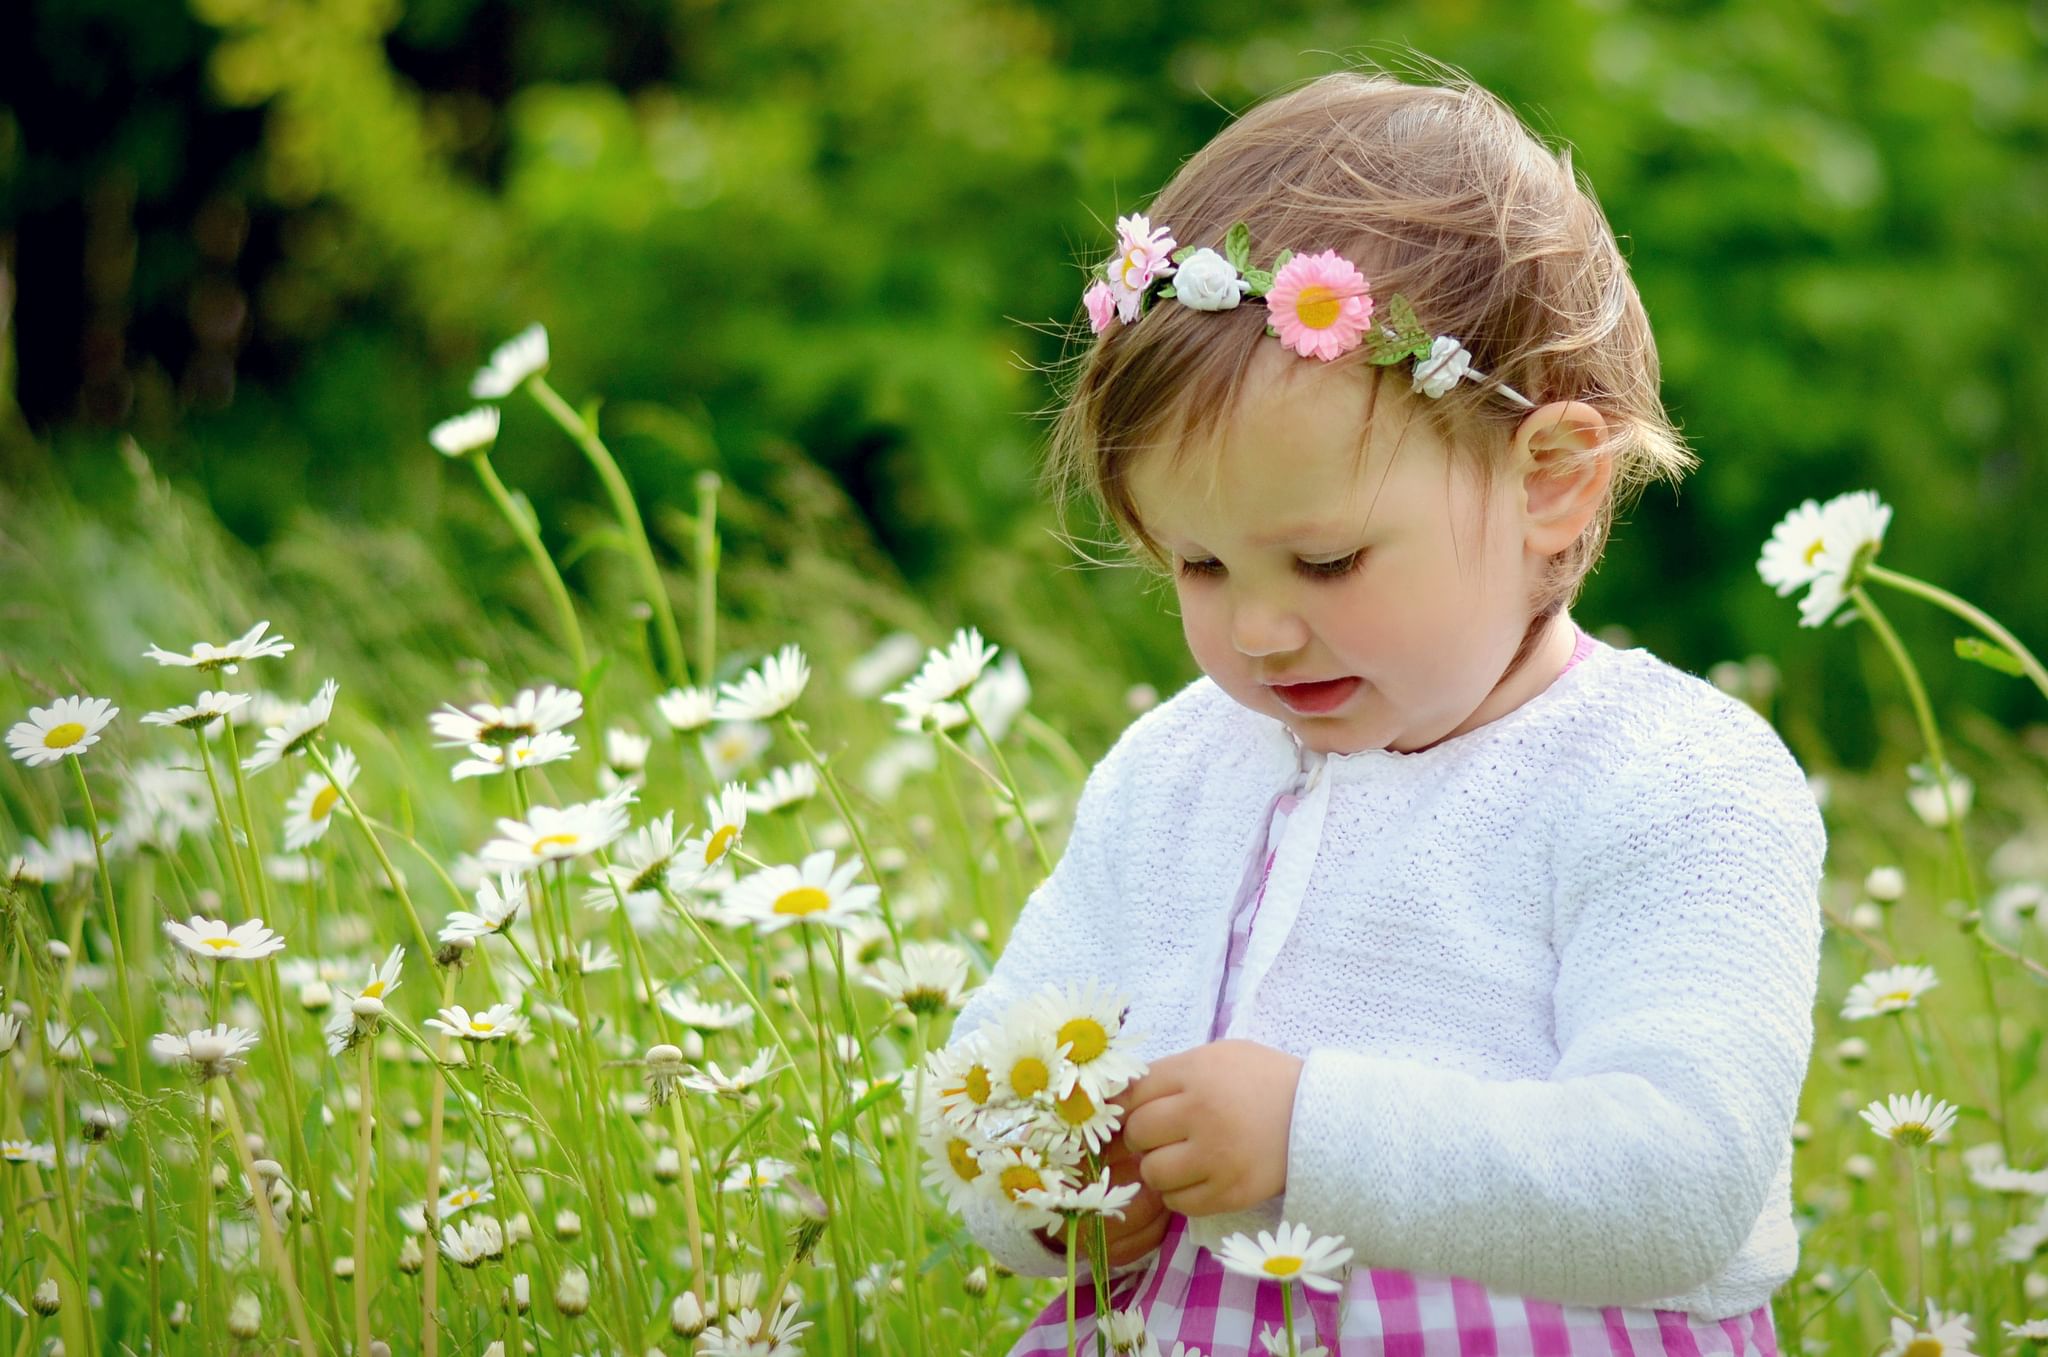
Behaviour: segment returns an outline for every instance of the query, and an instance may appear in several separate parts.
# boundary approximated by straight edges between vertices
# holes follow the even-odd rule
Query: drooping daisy
[[[338,747],[330,763],[334,777],[317,771],[306,775],[286,806],[285,831],[285,848],[291,851],[301,850],[325,836],[332,821],[332,814],[342,801],[342,793],[352,786],[358,774],[357,758],[345,747]]]
[[[1010,1141],[980,1152],[979,1161],[982,1172],[990,1176],[990,1185],[1016,1207],[1021,1221],[1033,1228],[1054,1224],[1059,1218],[1024,1195],[1070,1186],[1077,1180],[1078,1157],[1059,1142],[1040,1146]]]
[[[953,944],[944,942],[912,942],[904,944],[897,958],[883,958],[874,963],[873,973],[862,977],[862,982],[906,1007],[914,1016],[933,1017],[959,1005],[968,970],[967,952]]]
[[[880,893],[876,886],[853,883],[863,865],[857,857],[835,867],[833,851],[824,848],[806,856],[800,866],[772,865],[741,880],[723,894],[725,908],[766,934],[797,923],[843,927],[851,918],[874,907]]]
[[[338,682],[331,678],[325,681],[312,700],[304,706],[297,708],[280,723],[267,728],[253,753],[242,761],[245,771],[260,771],[280,761],[283,757],[300,752],[328,724],[338,690]]]
[[[683,1076],[679,1082],[692,1090],[730,1098],[739,1098],[765,1082],[776,1070],[773,1048],[759,1050],[752,1060],[728,1074],[714,1061],[706,1061],[700,1070]]]
[[[535,374],[545,370],[550,360],[548,336],[543,324],[536,322],[496,347],[486,364],[473,375],[469,392],[474,399],[497,400],[509,395]]]
[[[325,1030],[329,1053],[337,1056],[352,1048],[357,1041],[374,1032],[382,1015],[385,999],[402,982],[403,945],[394,945],[383,961],[372,965],[362,986],[355,990],[342,989],[332,1017]]]
[[[15,1165],[34,1165],[47,1170],[53,1170],[55,1165],[55,1149],[52,1143],[39,1143],[24,1139],[0,1139],[0,1161]]]
[[[481,1216],[444,1226],[439,1241],[442,1254],[458,1266],[473,1269],[489,1258],[500,1256],[506,1251],[503,1227],[494,1217]]]
[[[254,1031],[222,1023],[211,1028],[192,1031],[183,1036],[167,1033],[153,1035],[150,1044],[151,1055],[162,1063],[188,1065],[201,1081],[222,1077],[245,1065],[247,1053],[257,1044],[258,1036]]]
[[[520,691],[511,704],[474,703],[465,710],[448,703],[430,715],[429,722],[439,744],[445,747],[481,744],[510,745],[522,737],[530,738],[561,729],[582,716],[583,700],[580,691],[545,685]]]
[[[1133,1182],[1118,1186],[1112,1185],[1110,1169],[1104,1167],[1098,1180],[1084,1184],[1060,1185],[1037,1189],[1029,1189],[1022,1195],[1030,1204],[1061,1215],[1099,1215],[1113,1219],[1122,1219],[1125,1207],[1137,1196],[1141,1183]]]
[[[660,716],[674,734],[687,734],[701,729],[711,723],[713,710],[716,704],[716,695],[710,688],[692,687],[675,687],[658,697],[656,704]]]
[[[702,1035],[734,1029],[752,1021],[752,1010],[744,1005],[702,1001],[693,995],[673,990],[666,990],[661,993],[659,1002],[664,1011],[684,1026]]]
[[[487,842],[479,852],[484,859],[495,865],[524,868],[586,855],[606,846],[625,831],[628,821],[626,806],[633,799],[632,788],[622,788],[619,794],[565,807],[532,806],[526,819],[500,818],[497,825],[501,837]]]
[[[764,660],[759,668],[745,673],[737,683],[720,684],[721,699],[714,706],[713,719],[719,721],[766,721],[788,709],[798,700],[808,682],[809,666],[799,646],[791,642]]]
[[[1031,1026],[1051,1033],[1065,1060],[1054,1095],[1065,1098],[1077,1083],[1085,1087],[1096,1101],[1107,1101],[1144,1072],[1145,1065],[1131,1053],[1129,1040],[1123,1036],[1122,1022],[1127,1006],[1122,997],[1093,981],[1046,990],[1029,1000]]]
[[[622,728],[612,727],[604,732],[605,765],[621,777],[643,772],[652,746],[650,738]]]
[[[1330,249],[1317,254],[1294,254],[1277,272],[1265,298],[1271,323],[1283,344],[1294,349],[1300,356],[1330,361],[1362,343],[1375,308],[1366,279],[1352,263]]]
[[[498,435],[500,424],[500,410],[495,406],[480,406],[462,414],[439,421],[429,431],[428,440],[444,457],[457,458],[492,445]]]
[[[1770,540],[1765,543],[1756,567],[1764,583],[1773,587],[1779,596],[1784,597],[1809,584],[1821,573],[1818,562],[1825,544],[1824,534],[1825,516],[1818,502],[1810,498],[1790,512],[1774,526]]]
[[[994,1186],[983,1178],[979,1155],[993,1146],[971,1128],[956,1127],[942,1118],[933,1118],[919,1129],[920,1141],[925,1157],[924,1181],[940,1192],[955,1213],[960,1212],[972,1195]]]
[[[259,622],[239,638],[221,645],[204,642],[195,643],[189,652],[182,654],[166,651],[152,644],[142,657],[154,659],[161,665],[197,668],[202,672],[223,671],[231,674],[238,671],[240,663],[251,659],[279,657],[295,649],[294,644],[277,637],[265,635],[269,624],[266,620]]]
[[[1282,1222],[1274,1232],[1259,1231],[1255,1240],[1243,1233],[1232,1234],[1222,1241],[1216,1258],[1229,1270],[1261,1280],[1297,1281],[1317,1291],[1332,1292],[1342,1290],[1341,1270],[1354,1254],[1339,1235],[1312,1239],[1307,1225]]]
[[[1949,822],[1952,805],[1955,818],[1959,820],[1968,814],[1973,803],[1974,785],[1968,776],[1946,767],[1948,788],[1946,798],[1940,781],[1935,775],[1930,764],[1916,762],[1907,769],[1912,784],[1906,792],[1909,804],[1924,824],[1934,828],[1945,827]]]
[[[1000,648],[987,645],[975,628],[958,629],[947,650],[931,649],[920,671],[899,689],[884,696],[881,701],[907,710],[925,711],[938,704],[955,698],[974,685]]]
[[[425,1025],[466,1041],[479,1042],[501,1039],[515,1035],[525,1027],[525,1021],[512,1003],[504,1002],[473,1013],[458,1005],[440,1009],[436,1016],[425,1020]]]
[[[756,813],[769,814],[798,805],[816,795],[819,786],[814,766],[808,762],[773,768],[765,779],[751,785],[746,795],[748,809]]]
[[[726,783],[716,797],[706,797],[707,826],[702,834],[688,838],[678,857],[706,873],[724,862],[732,850],[741,845],[748,811],[747,787],[740,783]]]
[[[1917,1327],[1909,1321],[1893,1316],[1890,1321],[1891,1341],[1878,1357],[1975,1357],[1967,1350],[1974,1337],[1966,1312],[1946,1315],[1931,1298],[1926,1304],[1927,1315],[1925,1327]]]
[[[685,890],[701,874],[690,861],[677,862],[684,846],[675,839],[672,812],[667,812],[631,833],[619,846],[618,859],[592,872],[592,880],[597,883],[584,897],[586,905],[605,913],[617,907],[622,899],[630,903],[635,895],[656,895],[665,884],[673,891]]]
[[[720,1186],[726,1191],[762,1191],[774,1188],[796,1171],[795,1165],[775,1157],[765,1157],[752,1161],[742,1161],[731,1166]]]
[[[758,722],[726,722],[717,725],[699,738],[699,749],[715,781],[725,782],[737,772],[753,764],[769,746],[773,737],[766,726]]]
[[[915,635],[907,631],[899,630],[889,633],[847,667],[843,680],[848,693],[863,699],[872,698],[918,669],[925,655],[925,648]]]
[[[1916,1090],[1912,1095],[1893,1094],[1883,1101],[1874,1101],[1860,1112],[1875,1133],[1907,1148],[1916,1148],[1931,1143],[1946,1143],[1957,1116],[1957,1107]]]
[[[744,1307],[726,1315],[720,1326],[707,1329],[696,1340],[696,1351],[704,1357],[792,1357],[800,1351],[799,1336],[813,1323],[797,1319],[798,1306],[786,1304],[772,1321],[756,1309]]]
[[[1840,1016],[1847,1020],[1856,1020],[1898,1012],[1917,1007],[1920,996],[1940,983],[1933,968],[1925,965],[1899,965],[1868,973],[1853,986],[1847,996]]]
[[[520,736],[507,745],[477,744],[469,745],[469,757],[451,768],[451,781],[501,774],[506,771],[531,768],[567,759],[579,750],[574,736],[558,731],[549,731],[533,736]]]
[[[209,728],[250,701],[250,695],[246,693],[203,691],[193,703],[148,713],[141,718],[143,724],[174,726],[185,729]]]
[[[58,699],[49,706],[30,708],[28,718],[13,725],[5,737],[14,757],[32,767],[47,765],[67,756],[78,756],[98,741],[99,733],[120,710],[107,699],[73,695]]]
[[[232,927],[222,920],[210,920],[194,914],[183,924],[168,920],[163,925],[166,932],[174,941],[195,955],[216,961],[234,959],[254,960],[269,956],[285,948],[285,940],[255,918]]]

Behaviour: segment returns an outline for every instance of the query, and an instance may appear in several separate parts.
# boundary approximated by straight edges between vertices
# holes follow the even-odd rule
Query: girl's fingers
[[[1119,1266],[1142,1258],[1159,1247],[1167,1227],[1167,1215],[1163,1210],[1140,1230],[1111,1242],[1108,1252],[1111,1265]]]

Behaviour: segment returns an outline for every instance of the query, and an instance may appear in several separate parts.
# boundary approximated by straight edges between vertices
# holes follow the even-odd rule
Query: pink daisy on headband
[[[1106,329],[1117,311],[1115,294],[1110,284],[1098,281],[1084,293],[1083,301],[1086,307],[1092,332],[1098,336]]]
[[[1304,357],[1314,357],[1327,362],[1361,344],[1375,308],[1365,278],[1351,262],[1329,249],[1318,255],[1294,254],[1276,274],[1265,299],[1270,319],[1282,342]]]
[[[1118,218],[1119,247],[1117,255],[1108,262],[1106,270],[1120,317],[1128,324],[1137,318],[1143,294],[1148,286],[1159,277],[1175,272],[1170,258],[1177,245],[1168,227],[1153,228],[1145,215],[1133,214]]]

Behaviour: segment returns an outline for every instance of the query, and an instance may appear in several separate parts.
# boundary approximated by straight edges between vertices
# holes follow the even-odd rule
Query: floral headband
[[[1463,379],[1486,380],[1486,374],[1471,367],[1472,356],[1453,336],[1431,336],[1418,321],[1410,304],[1399,293],[1387,296],[1379,324],[1367,280],[1351,262],[1331,250],[1308,256],[1282,249],[1270,270],[1250,267],[1248,224],[1240,220],[1228,229],[1222,255],[1208,247],[1179,247],[1166,226],[1154,228],[1145,215],[1118,218],[1119,251],[1105,266],[1106,280],[1097,280],[1083,295],[1093,333],[1100,335],[1114,317],[1128,324],[1138,319],[1153,297],[1173,299],[1200,311],[1232,310],[1248,297],[1263,301],[1271,317],[1265,331],[1302,355],[1327,362],[1364,343],[1370,362],[1383,367],[1414,358],[1413,389],[1435,400]],[[1525,409],[1535,404],[1504,383],[1497,390]]]

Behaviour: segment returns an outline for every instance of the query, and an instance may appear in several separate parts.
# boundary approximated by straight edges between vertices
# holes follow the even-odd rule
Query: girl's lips
[[[1363,682],[1357,675],[1319,682],[1287,685],[1270,685],[1283,702],[1296,712],[1306,714],[1325,714],[1346,702]]]

